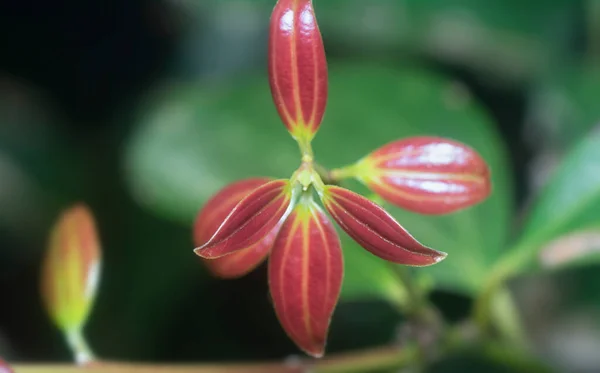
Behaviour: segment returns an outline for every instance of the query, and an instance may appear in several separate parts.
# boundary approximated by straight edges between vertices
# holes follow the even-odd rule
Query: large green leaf
[[[507,225],[511,210],[511,199],[509,175],[502,146],[488,119],[459,85],[425,71],[411,68],[387,69],[380,66],[334,64],[330,69],[330,98],[325,120],[314,142],[316,160],[327,167],[336,167],[351,163],[384,143],[410,135],[435,135],[451,137],[475,147],[489,163],[493,171],[494,193],[485,203],[457,214],[440,217],[427,217],[395,209],[391,210],[410,231],[425,243],[450,254],[444,263],[418,271],[432,277],[439,286],[463,292],[475,292],[490,267],[500,255],[506,238]],[[141,204],[188,225],[204,201],[226,184],[243,177],[262,175],[288,177],[300,163],[299,151],[278,118],[271,99],[266,77],[261,77],[213,87],[173,87],[163,90],[169,94],[149,102],[142,109],[144,115],[132,138],[127,154],[127,175],[131,189]],[[389,271],[386,263],[368,255],[364,259],[372,261],[373,271]],[[346,272],[346,284],[352,283],[353,269],[360,267],[350,264]],[[358,250],[347,248],[347,256],[363,254]],[[381,275],[370,275],[374,280],[390,278],[388,273]],[[346,257],[348,262],[364,260]],[[346,293],[354,292],[346,285]],[[384,284],[377,287],[387,289],[388,285]]]
[[[584,139],[580,141],[568,155],[550,180],[533,207],[530,214],[519,243],[505,259],[513,271],[529,269],[533,265],[539,263],[542,250],[548,247],[549,243],[557,244],[555,239],[569,235],[576,238],[582,234],[586,234],[585,239],[589,239],[590,232],[595,232],[600,223],[600,132],[594,130]],[[595,254],[593,239],[590,243],[593,247],[586,249],[577,248],[572,242],[561,246],[565,250],[579,250],[584,253]],[[576,255],[573,259],[575,263],[581,264],[581,257]]]
[[[315,0],[314,5],[326,43],[332,50],[363,55],[366,50],[376,52],[405,51],[434,57],[441,60],[464,65],[479,72],[503,77],[502,82],[527,78],[540,72],[562,55],[568,44],[579,7],[579,3],[568,0],[556,0],[551,2],[504,0]],[[199,63],[195,68],[206,68],[212,72],[241,67],[257,60],[257,52],[264,52],[268,19],[276,0],[215,0],[193,1],[178,1],[185,9],[199,15],[201,28],[191,35],[191,48],[183,51],[186,58]]]
[[[464,65],[486,74],[496,74],[518,80],[540,72],[567,45],[573,13],[578,10],[576,3],[568,0],[561,0],[543,3],[514,0],[407,0],[386,0],[374,2],[369,0],[330,0],[321,2],[315,1],[324,34],[335,41],[345,42],[346,46],[364,48],[401,47],[409,50],[434,56],[443,60]]]
[[[341,296],[345,300],[360,300],[376,298],[381,298],[385,299],[399,307],[399,309],[405,309],[410,306],[407,302],[410,302],[406,290],[399,281],[391,266],[369,253],[357,244],[346,235],[342,235],[342,245],[344,253],[344,264],[346,269]]]
[[[569,147],[589,131],[592,127],[600,122],[600,106],[597,99],[600,95],[600,69],[596,66],[579,66],[555,74],[549,79],[542,82],[537,88],[532,96],[530,107],[530,117],[535,125],[531,132],[531,139],[534,144],[539,145],[541,139],[543,144],[557,150],[561,151]]]

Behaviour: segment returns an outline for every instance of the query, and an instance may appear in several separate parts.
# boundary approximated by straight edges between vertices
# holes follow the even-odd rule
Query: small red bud
[[[227,216],[211,238],[201,246],[194,250],[196,254],[205,259],[215,259],[250,247],[262,241],[279,224],[291,201],[291,186],[289,180],[275,180],[266,183],[254,190],[240,201]]]
[[[388,202],[410,211],[425,214],[447,214],[476,204],[487,198],[491,192],[490,172],[486,163],[478,153],[462,143],[438,137],[413,137],[390,143],[376,150],[357,163],[354,167],[356,177]]]
[[[41,294],[47,310],[57,326],[65,333],[76,333],[80,331],[86,322],[94,301],[100,277],[101,253],[100,244],[97,234],[95,221],[90,210],[85,205],[79,204],[68,209],[61,214],[51,232],[47,254],[43,262]]]
[[[290,133],[299,141],[309,142],[314,136],[321,123],[325,111],[328,90],[326,58],[322,39],[317,22],[311,0],[279,0],[272,13],[270,24],[269,47],[268,57],[269,65],[269,81],[274,102],[281,118]]]
[[[340,187],[329,185],[325,188],[322,198],[324,205],[332,216],[344,231],[365,249],[377,256],[395,263],[414,266],[425,266],[437,263],[446,258],[446,253],[440,252],[424,246],[415,239],[390,215],[382,208],[365,197]]]
[[[232,183],[219,191],[206,203],[199,213],[194,224],[194,244],[199,247],[206,243],[214,234],[234,208],[240,201],[254,190],[272,179],[266,178],[249,178]],[[234,278],[242,276],[251,271],[265,260],[272,246],[280,225],[277,225],[266,237],[248,248],[214,259],[202,259],[206,266],[215,276],[223,278]]]
[[[299,203],[286,220],[275,242],[269,262],[269,285],[276,313],[282,326],[289,336],[303,351],[314,357],[323,357],[330,320],[339,297],[343,275],[343,261],[339,238],[335,229],[325,214],[311,199]]]

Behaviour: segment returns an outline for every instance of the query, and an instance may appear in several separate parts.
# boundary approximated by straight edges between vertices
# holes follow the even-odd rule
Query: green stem
[[[354,163],[353,165],[346,166],[344,167],[331,170],[329,173],[331,180],[338,182],[345,179],[354,178],[356,175],[356,171]]]
[[[314,159],[314,156],[311,143],[312,138],[306,137],[300,137],[296,139],[299,146],[302,157],[302,162],[305,163],[312,163]]]
[[[270,373],[303,372],[310,371],[316,373],[354,373],[399,368],[406,366],[415,360],[418,351],[413,347],[407,346],[401,349],[388,347],[349,353],[341,354],[318,360],[301,359],[296,363],[282,363],[278,362],[268,363],[213,364],[175,365],[158,365],[111,362],[94,363],[86,366],[66,365],[46,365],[30,364],[14,365],[15,373]]]
[[[511,367],[515,371],[519,371],[535,373],[546,373],[550,371],[548,367],[544,365],[522,350],[513,346],[508,347],[504,344],[488,343],[483,350],[484,355],[488,358],[497,362],[505,366]]]
[[[419,351],[417,358],[413,363],[413,367],[419,370],[424,369],[428,362],[437,359],[442,351],[446,349],[445,343],[447,343],[449,330],[439,312],[428,300],[425,291],[415,283],[408,267],[390,264],[397,275],[399,281],[407,291],[407,301],[400,310],[408,317],[411,331],[411,337],[416,341]]]
[[[514,302],[514,298],[507,287],[501,287],[492,301],[492,308],[491,318],[502,339],[508,344],[520,350],[524,351],[529,349],[528,342],[523,329],[519,311]]]
[[[312,372],[317,373],[337,373],[366,372],[370,371],[396,368],[396,369],[405,367],[413,363],[417,359],[419,352],[415,345],[407,345],[400,349],[395,348],[378,352],[373,352],[368,355],[352,354],[348,354],[343,356],[337,357],[317,363]]]
[[[96,360],[92,351],[89,347],[82,333],[81,329],[76,329],[78,330],[73,330],[66,333],[65,337],[74,357],[75,362],[80,365],[84,365]]]
[[[475,301],[474,310],[473,309],[475,320],[483,333],[489,333],[491,328],[495,297],[503,290],[505,282],[514,275],[529,262],[533,261],[537,252],[535,249],[541,245],[545,240],[545,231],[540,231],[540,233],[527,240],[520,243],[512,249],[509,252],[492,270],[485,283],[479,296]]]
[[[317,163],[313,163],[313,167],[314,169],[320,177],[324,184],[331,185],[331,184],[338,185],[338,181],[331,177],[331,173],[328,169],[321,165]]]
[[[408,300],[400,311],[413,318],[418,317],[427,307],[427,303],[424,294],[422,294],[420,290],[415,284],[409,272],[408,268],[400,265],[390,263],[390,265],[402,286],[407,290]]]

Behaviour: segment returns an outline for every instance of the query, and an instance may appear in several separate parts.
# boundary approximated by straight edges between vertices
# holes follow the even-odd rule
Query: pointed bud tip
[[[216,232],[224,221],[240,201],[259,187],[273,180],[269,178],[248,178],[231,183],[212,196],[200,211],[194,223],[194,229],[193,236],[196,247],[193,251],[201,260],[213,276],[225,279],[238,278],[253,270],[265,260],[272,246],[275,237],[280,227],[280,223],[260,241],[242,250],[215,258],[204,254],[203,248],[207,242]]]
[[[347,189],[331,185],[327,185],[322,197],[324,204],[331,215],[346,233],[364,248],[376,256],[394,263],[412,266],[429,266],[439,262],[445,258],[446,254],[425,246],[418,241],[405,229],[386,211],[380,206],[362,196]]]
[[[302,350],[310,356],[316,359],[319,359],[324,357],[325,350],[325,346],[323,345],[321,346],[316,346],[312,349],[304,349]]]
[[[255,189],[239,201],[208,240],[193,251],[202,258],[215,259],[247,248],[261,241],[268,236],[279,223],[286,211],[291,201],[291,190],[289,180],[285,179],[269,181]]]
[[[436,264],[446,259],[448,255],[447,253],[439,251],[437,251],[437,255],[434,258],[434,260],[435,262],[431,264]]]
[[[196,255],[202,258],[207,259],[206,257],[202,255],[202,251],[201,251],[204,246],[205,245],[201,245],[201,246],[194,248],[193,251]]]

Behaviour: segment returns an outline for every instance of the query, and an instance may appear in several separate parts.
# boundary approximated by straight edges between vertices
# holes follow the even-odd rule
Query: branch
[[[258,363],[220,364],[216,363],[206,364],[180,365],[162,365],[110,362],[100,362],[82,366],[62,364],[18,364],[13,366],[16,373],[289,373],[299,373],[309,371],[316,373],[360,372],[383,369],[403,367],[413,362],[416,357],[417,351],[409,346],[401,349],[394,347],[380,348],[357,352],[349,352],[318,360],[300,359],[296,362],[282,363],[275,362],[269,363]]]

